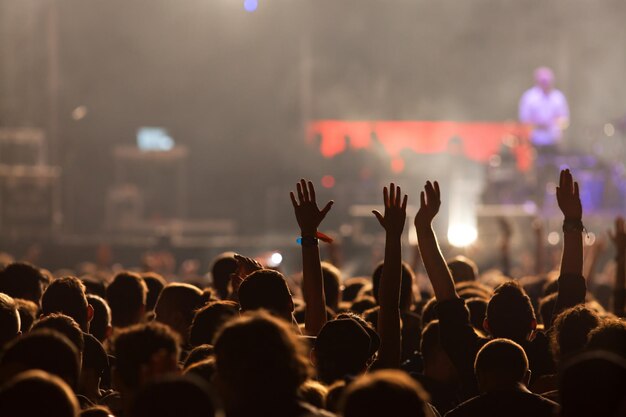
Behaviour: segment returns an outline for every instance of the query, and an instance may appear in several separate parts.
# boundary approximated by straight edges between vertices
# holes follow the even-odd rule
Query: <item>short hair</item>
[[[600,318],[594,311],[582,305],[577,305],[561,312],[555,319],[553,325],[550,339],[552,351],[555,357],[561,357],[582,351],[587,343],[588,334],[600,324]]]
[[[79,409],[78,402],[70,387],[60,378],[40,370],[30,370],[19,374],[0,389],[0,415],[7,416],[36,417],[48,415],[58,417],[78,417]]]
[[[322,273],[323,277],[325,299],[327,306],[336,311],[338,308],[341,298],[342,275],[340,270],[329,262],[321,262]]]
[[[156,353],[164,351],[179,358],[179,337],[167,326],[163,324],[155,322],[145,324],[139,324],[128,327],[120,331],[113,342],[113,352],[116,358],[115,366],[116,371],[124,385],[131,389],[135,389],[139,387],[141,383],[140,373],[143,366],[150,363]]]
[[[167,281],[160,275],[156,273],[152,272],[148,272],[141,275],[145,283],[147,288],[146,309],[147,312],[153,311],[155,307],[160,294],[167,284]]]
[[[85,332],[88,330],[88,302],[85,293],[85,285],[76,277],[69,276],[54,280],[47,288],[42,297],[42,311],[44,315],[55,313],[62,313],[73,318]]]
[[[193,375],[203,379],[205,381],[210,384],[214,383],[213,382],[213,378],[215,374],[216,366],[216,361],[214,356],[211,356],[203,360],[194,363],[184,369],[184,375]]]
[[[0,361],[0,374],[6,377],[10,377],[21,371],[33,369],[40,369],[60,377],[73,388],[77,387],[80,368],[78,350],[68,338],[56,331],[48,329],[33,331],[9,343]]]
[[[287,311],[290,305],[293,305],[292,296],[284,276],[278,271],[266,269],[262,269],[254,272],[247,276],[240,285],[238,295],[240,304],[242,311],[251,311],[264,309],[284,317],[292,311]]]
[[[511,340],[502,338],[490,340],[477,353],[474,365],[475,372],[479,380],[484,377],[486,377],[503,385],[522,382],[528,371],[529,367],[528,359],[524,350],[519,344]]]
[[[251,402],[260,401],[266,403],[274,398],[294,398],[300,385],[309,378],[312,373],[304,342],[297,338],[289,324],[262,311],[245,314],[227,323],[217,335],[215,345],[217,372],[221,381],[241,398]],[[268,383],[270,376],[273,383]]]
[[[204,344],[195,347],[189,352],[185,360],[183,365],[183,369],[186,369],[194,364],[204,360],[214,355],[214,349],[213,345],[208,344]]]
[[[440,341],[440,331],[439,320],[432,320],[423,328],[422,333],[420,347],[420,351],[423,357],[425,362],[429,360],[434,357],[437,351],[442,349]]]
[[[302,384],[299,389],[299,396],[306,402],[311,405],[320,409],[324,409],[326,404],[326,396],[328,393],[328,387],[321,383],[313,379],[309,379]]]
[[[519,342],[523,341],[532,330],[532,323],[536,319],[533,307],[530,299],[520,285],[514,281],[509,281],[499,286],[494,290],[494,294],[488,304],[486,318],[488,322],[490,332],[494,337],[501,338],[508,338]]]
[[[366,278],[362,277],[352,277],[354,278],[349,278],[344,281],[344,289],[342,293],[342,297],[344,301],[352,302],[356,300],[359,295],[360,291],[366,286],[370,284],[370,280]]]
[[[601,324],[590,332],[588,336],[588,342],[587,347],[591,350],[602,350],[612,352],[626,358],[626,322],[622,319],[605,319]]]
[[[180,332],[182,338],[186,340],[189,336],[189,330],[196,310],[202,306],[204,302],[202,291],[197,287],[189,284],[181,283],[173,283],[167,285],[162,291],[155,307],[156,320],[168,325],[173,329]],[[184,329],[179,327],[184,325]]]
[[[216,334],[220,327],[229,320],[239,315],[237,303],[230,301],[217,301],[205,305],[196,312],[191,325],[189,342],[193,346],[197,346],[205,344],[212,344]]]
[[[14,299],[20,316],[20,329],[23,334],[31,330],[33,324],[37,317],[39,310],[38,305],[33,302],[29,300],[22,299],[16,298],[18,299]]]
[[[235,252],[225,252],[216,257],[211,267],[213,287],[217,290],[219,297],[223,299],[228,296],[228,288],[230,281],[230,275],[236,272],[238,265],[238,261],[234,258]]]
[[[436,307],[438,303],[436,298],[432,297],[426,302],[422,308],[421,312],[421,316],[422,328],[425,328],[426,325],[432,321],[438,319],[438,312]]]
[[[93,308],[94,313],[89,328],[89,333],[96,337],[100,342],[104,342],[108,338],[107,329],[112,325],[111,310],[107,302],[102,297],[88,293],[87,298],[89,303]]]
[[[80,355],[82,355],[84,348],[84,338],[83,333],[78,324],[72,317],[59,313],[53,313],[49,315],[41,318],[34,323],[32,330],[47,329],[56,331],[63,335],[73,343]]]
[[[558,293],[554,292],[541,298],[539,302],[539,313],[541,321],[546,329],[550,327],[551,323],[552,317],[556,303]]]
[[[13,298],[0,292],[0,349],[6,343],[19,335],[20,331],[21,323],[20,317],[16,303]]]
[[[106,298],[112,313],[112,322],[115,327],[125,327],[135,324],[139,321],[142,308],[146,305],[147,289],[146,285],[140,275],[126,271],[117,274],[107,288],[106,294]]]
[[[406,262],[402,262],[401,286],[400,293],[400,309],[403,310],[409,309],[412,305],[414,301],[415,295],[413,292],[413,284],[415,279],[413,270],[411,268]],[[380,262],[375,269],[372,276],[373,295],[378,304],[380,302],[379,297],[379,292],[380,282],[384,265],[384,262]]]
[[[483,323],[486,316],[488,301],[483,298],[479,297],[473,297],[466,300],[466,305],[469,311],[470,315],[470,319],[471,323],[474,328],[479,330],[483,330]]]
[[[186,375],[188,376],[170,376],[151,383],[142,388],[133,400],[130,416],[135,417],[170,417],[174,416],[187,417],[205,416],[210,417],[214,416],[216,412],[216,407],[211,397],[207,384],[201,379]]]
[[[39,269],[29,263],[21,262],[15,262],[10,264],[0,271],[0,292],[4,293],[14,298],[20,298],[32,301],[39,305],[44,285],[48,282],[48,277]]]
[[[366,311],[373,308],[377,307],[376,300],[371,296],[360,296],[350,305],[350,310],[358,314],[362,314]]]
[[[455,282],[475,281],[478,274],[478,267],[474,261],[464,256],[456,256],[448,261],[447,265]]]
[[[343,411],[342,416],[347,417],[384,417],[388,416],[405,417],[423,417],[427,415],[427,402],[429,397],[420,384],[403,371],[395,370],[381,370],[362,376],[346,387],[341,407]]]

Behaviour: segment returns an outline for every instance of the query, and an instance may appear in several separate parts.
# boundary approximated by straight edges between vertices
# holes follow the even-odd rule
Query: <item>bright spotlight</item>
[[[465,224],[457,223],[459,224],[451,224],[448,229],[448,240],[451,245],[457,247],[466,247],[470,245],[476,241],[478,235],[477,230],[473,225]]]
[[[278,252],[273,252],[270,256],[267,263],[269,267],[278,267],[281,263],[283,259],[282,255]]]
[[[258,0],[244,0],[244,9],[248,12],[255,12],[258,6]]]

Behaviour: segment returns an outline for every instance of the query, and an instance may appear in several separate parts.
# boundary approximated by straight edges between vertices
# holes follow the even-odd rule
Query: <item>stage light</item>
[[[275,252],[270,255],[270,256],[267,262],[268,266],[271,267],[275,267],[279,266],[282,263],[283,257],[279,252]]]
[[[248,12],[253,12],[257,10],[258,6],[258,0],[244,0],[244,9]]]
[[[326,188],[330,188],[334,187],[335,183],[335,178],[331,175],[326,175],[322,177],[321,182],[322,186]]]
[[[606,123],[604,126],[604,133],[607,137],[611,137],[614,136],[615,132],[615,127],[610,123]]]
[[[560,236],[558,232],[553,232],[555,231],[548,233],[548,242],[549,244],[554,246],[558,244],[560,240]]]
[[[451,245],[457,247],[466,247],[470,245],[475,242],[478,236],[476,227],[474,225],[459,223],[455,224],[451,224],[448,229],[448,240]]]
[[[72,118],[77,121],[78,121],[84,118],[87,114],[87,109],[86,107],[81,105],[81,106],[76,107],[72,112]]]

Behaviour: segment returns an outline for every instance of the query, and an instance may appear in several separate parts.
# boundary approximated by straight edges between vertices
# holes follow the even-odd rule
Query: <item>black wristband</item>
[[[317,237],[309,236],[302,236],[304,237],[300,237],[295,241],[302,246],[317,246],[318,244],[318,239]]]
[[[572,232],[582,233],[585,229],[581,219],[565,219],[563,223],[563,233],[567,233]]]

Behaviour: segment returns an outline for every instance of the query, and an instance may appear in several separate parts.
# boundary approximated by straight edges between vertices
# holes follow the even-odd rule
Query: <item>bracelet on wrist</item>
[[[296,239],[296,242],[303,247],[318,246],[318,238],[313,236],[301,236]]]

